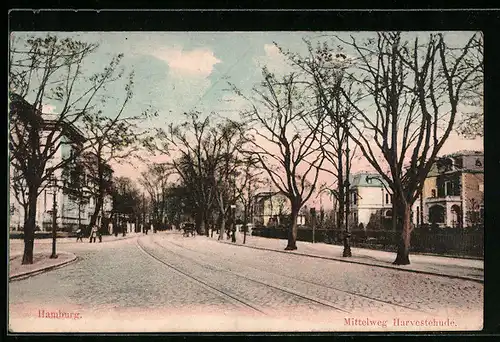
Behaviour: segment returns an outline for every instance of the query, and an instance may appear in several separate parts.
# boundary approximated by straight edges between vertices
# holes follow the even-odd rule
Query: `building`
[[[254,196],[254,206],[253,225],[259,225],[270,226],[275,225],[286,224],[291,214],[291,206],[290,201],[282,192],[273,192],[261,192]],[[305,223],[305,218],[303,215],[299,215],[296,223],[300,225]]]
[[[460,151],[437,159],[424,183],[422,194],[413,207],[413,222],[418,225],[423,224],[436,224],[440,227],[447,227],[458,228],[474,226],[482,223],[484,212],[484,153],[480,151]]]
[[[42,184],[37,201],[37,208],[35,224],[42,231],[52,231],[54,200],[55,204],[57,217],[56,221],[58,230],[72,231],[77,229],[79,224],[87,225],[95,207],[95,200],[91,198],[85,202],[76,200],[74,195],[69,191],[72,183],[71,176],[58,167],[54,171],[51,179]],[[41,125],[40,141],[43,145],[46,138],[53,132],[56,137],[52,145],[55,148],[49,151],[51,157],[47,161],[45,169],[57,166],[65,159],[81,151],[85,142],[85,136],[73,125],[66,122],[58,122],[57,116],[43,113],[38,110],[34,111],[32,106],[23,99],[17,96],[11,96],[11,123],[22,125],[36,121]],[[24,223],[24,208],[19,200],[23,197],[27,198],[26,194],[21,193],[23,189],[16,187],[15,179],[22,183],[22,178],[11,164],[10,171],[10,216],[9,225],[11,230],[22,230]],[[111,211],[109,198],[106,198],[103,212]],[[88,193],[88,183],[87,181],[81,190]]]
[[[349,218],[350,226],[356,228],[361,227],[365,229],[370,226],[375,226],[381,228],[388,224],[388,221],[392,220],[392,196],[386,183],[378,173],[361,172],[356,174],[350,175],[350,195],[349,202],[350,213]]]

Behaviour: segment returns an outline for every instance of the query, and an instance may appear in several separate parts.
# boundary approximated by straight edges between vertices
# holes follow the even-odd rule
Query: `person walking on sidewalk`
[[[94,242],[95,244],[96,240],[96,239],[98,231],[97,226],[94,225],[91,230],[90,235],[90,241],[89,241],[90,243]]]
[[[76,239],[77,243],[79,240],[83,242],[83,233],[81,228],[79,228],[76,232],[77,236],[77,241]]]

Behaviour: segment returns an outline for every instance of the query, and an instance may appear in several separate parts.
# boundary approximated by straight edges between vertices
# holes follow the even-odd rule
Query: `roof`
[[[280,191],[274,192],[269,191],[265,192],[261,192],[257,194],[254,196],[254,200],[263,200],[268,199],[274,196],[279,195],[285,196],[286,195],[282,192]]]
[[[484,156],[484,151],[463,150],[462,150],[461,151],[457,151],[453,153],[445,155],[444,154],[441,158],[451,157],[468,156]]]
[[[75,142],[83,143],[86,139],[82,132],[74,125],[70,123],[63,121],[62,123],[58,123],[57,121],[58,120],[48,119],[44,119],[44,124],[48,127],[54,128],[57,124],[61,126],[63,134],[74,141]]]
[[[434,177],[439,175],[437,164],[434,162],[432,165],[428,174],[427,177]]]
[[[9,116],[13,116],[17,115],[21,121],[26,122],[26,121],[30,122],[42,120],[42,114],[40,110],[35,109],[33,105],[26,101],[23,97],[19,95],[14,93],[10,93],[9,96],[10,103],[9,106]]]
[[[374,187],[381,188],[388,185],[386,181],[377,173],[364,172],[350,175],[350,187]]]
[[[74,124],[64,121],[59,124],[57,115],[44,113],[37,109],[33,110],[34,106],[27,101],[21,96],[12,92],[10,95],[10,115],[18,114],[21,120],[44,120],[40,122],[44,124],[45,128],[53,128],[57,125],[60,125],[64,135],[76,142],[82,143],[86,140],[83,134]]]

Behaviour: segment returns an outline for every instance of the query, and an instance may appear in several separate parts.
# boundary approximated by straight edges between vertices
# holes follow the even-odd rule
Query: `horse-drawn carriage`
[[[196,234],[196,229],[195,224],[190,222],[187,222],[182,224],[183,236],[195,236]]]

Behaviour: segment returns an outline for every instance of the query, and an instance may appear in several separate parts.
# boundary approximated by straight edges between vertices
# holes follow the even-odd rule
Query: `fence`
[[[484,235],[483,230],[455,229],[445,229],[431,230],[415,229],[412,233],[410,247],[410,251],[414,253],[429,253],[433,254],[479,258],[483,258],[484,254]],[[352,230],[350,242],[352,247],[356,247],[390,251],[396,252],[400,236],[399,232],[384,230]],[[343,245],[343,232],[338,230],[320,228],[315,230],[314,235],[314,242]],[[288,239],[288,230],[282,227],[278,228],[257,227],[252,230],[252,235],[269,238]],[[312,229],[301,229],[299,228],[297,232],[297,241],[313,242],[313,233]]]

